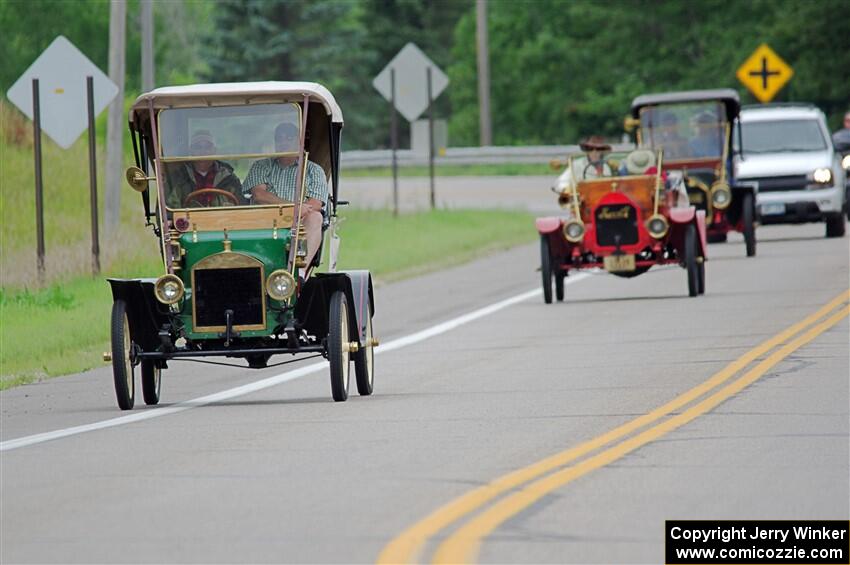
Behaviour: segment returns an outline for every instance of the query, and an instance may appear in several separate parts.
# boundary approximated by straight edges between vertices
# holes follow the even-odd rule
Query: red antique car
[[[639,149],[621,157],[622,161],[608,160],[602,175],[597,175],[582,154],[571,156],[557,188],[559,202],[566,211],[566,217],[542,217],[535,221],[540,236],[543,295],[546,303],[552,303],[553,280],[556,300],[564,300],[564,279],[572,270],[601,268],[617,276],[630,277],[640,275],[656,265],[680,265],[687,270],[688,295],[695,296],[705,291],[704,263],[706,255],[705,213],[688,203],[681,173],[664,174],[663,152]]]

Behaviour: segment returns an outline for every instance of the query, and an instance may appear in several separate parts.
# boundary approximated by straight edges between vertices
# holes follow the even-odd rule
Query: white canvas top
[[[152,100],[155,109],[206,106],[234,105],[250,103],[254,104],[286,101],[295,102],[302,100],[304,95],[309,95],[310,101],[321,103],[334,123],[343,123],[342,112],[329,90],[320,84],[312,82],[297,82],[267,81],[265,82],[215,83],[183,86],[161,87],[139,96],[134,103],[130,111],[129,121],[134,123],[137,112],[148,110],[148,100]]]

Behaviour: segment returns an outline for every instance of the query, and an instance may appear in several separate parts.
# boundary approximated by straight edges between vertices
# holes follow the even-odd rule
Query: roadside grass
[[[105,276],[121,277],[154,276],[162,271],[154,237],[145,234],[144,239],[123,246],[124,252],[116,256],[103,277],[73,276],[40,289],[29,286],[4,286],[0,291],[0,390],[54,376],[82,371],[102,365],[101,352],[108,350],[111,295]],[[377,282],[393,280],[460,263],[483,254],[533,240],[535,236],[531,214],[524,212],[476,210],[440,210],[407,214],[396,217],[386,210],[344,210],[338,232],[341,238],[339,269],[364,268],[371,270]],[[139,230],[130,228],[130,234],[119,237],[119,241],[130,241]],[[134,218],[133,224],[141,224],[139,218]]]
[[[492,164],[470,165],[444,164],[435,166],[435,176],[531,176],[535,175],[552,176],[553,172],[547,163],[496,163]],[[381,177],[392,177],[392,171],[391,167],[368,167],[342,169],[342,178]],[[398,168],[398,176],[403,177],[429,177],[429,170],[428,166],[407,166]]]

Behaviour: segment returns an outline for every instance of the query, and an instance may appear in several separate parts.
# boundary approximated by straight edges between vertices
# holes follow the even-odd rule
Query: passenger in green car
[[[296,195],[297,166],[300,130],[295,124],[281,123],[275,129],[275,148],[278,153],[290,153],[279,157],[259,160],[253,163],[245,179],[244,187],[244,196],[256,204],[294,203]],[[301,216],[306,233],[307,247],[306,265],[310,264],[321,243],[323,218],[322,211],[327,201],[329,190],[324,171],[320,165],[308,160],[305,172],[306,178],[304,200],[301,209]]]

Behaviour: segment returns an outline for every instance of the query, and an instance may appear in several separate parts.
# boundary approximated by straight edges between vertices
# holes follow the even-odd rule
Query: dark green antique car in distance
[[[299,82],[264,82],[198,85],[159,88],[140,96],[130,110],[129,124],[137,166],[127,170],[127,182],[142,195],[146,224],[154,228],[165,270],[157,279],[109,279],[114,300],[111,321],[112,361],[116,396],[120,409],[132,409],[135,396],[135,368],[140,367],[143,398],[148,405],[159,403],[162,371],[172,359],[211,357],[244,358],[251,368],[266,368],[272,354],[319,354],[328,359],[333,400],[347,400],[350,364],[353,360],[358,392],[362,395],[372,394],[375,338],[371,330],[375,304],[369,271],[336,272],[337,234],[338,182],[342,113],[330,92],[320,84]],[[328,272],[317,272],[324,254],[329,256]]]

